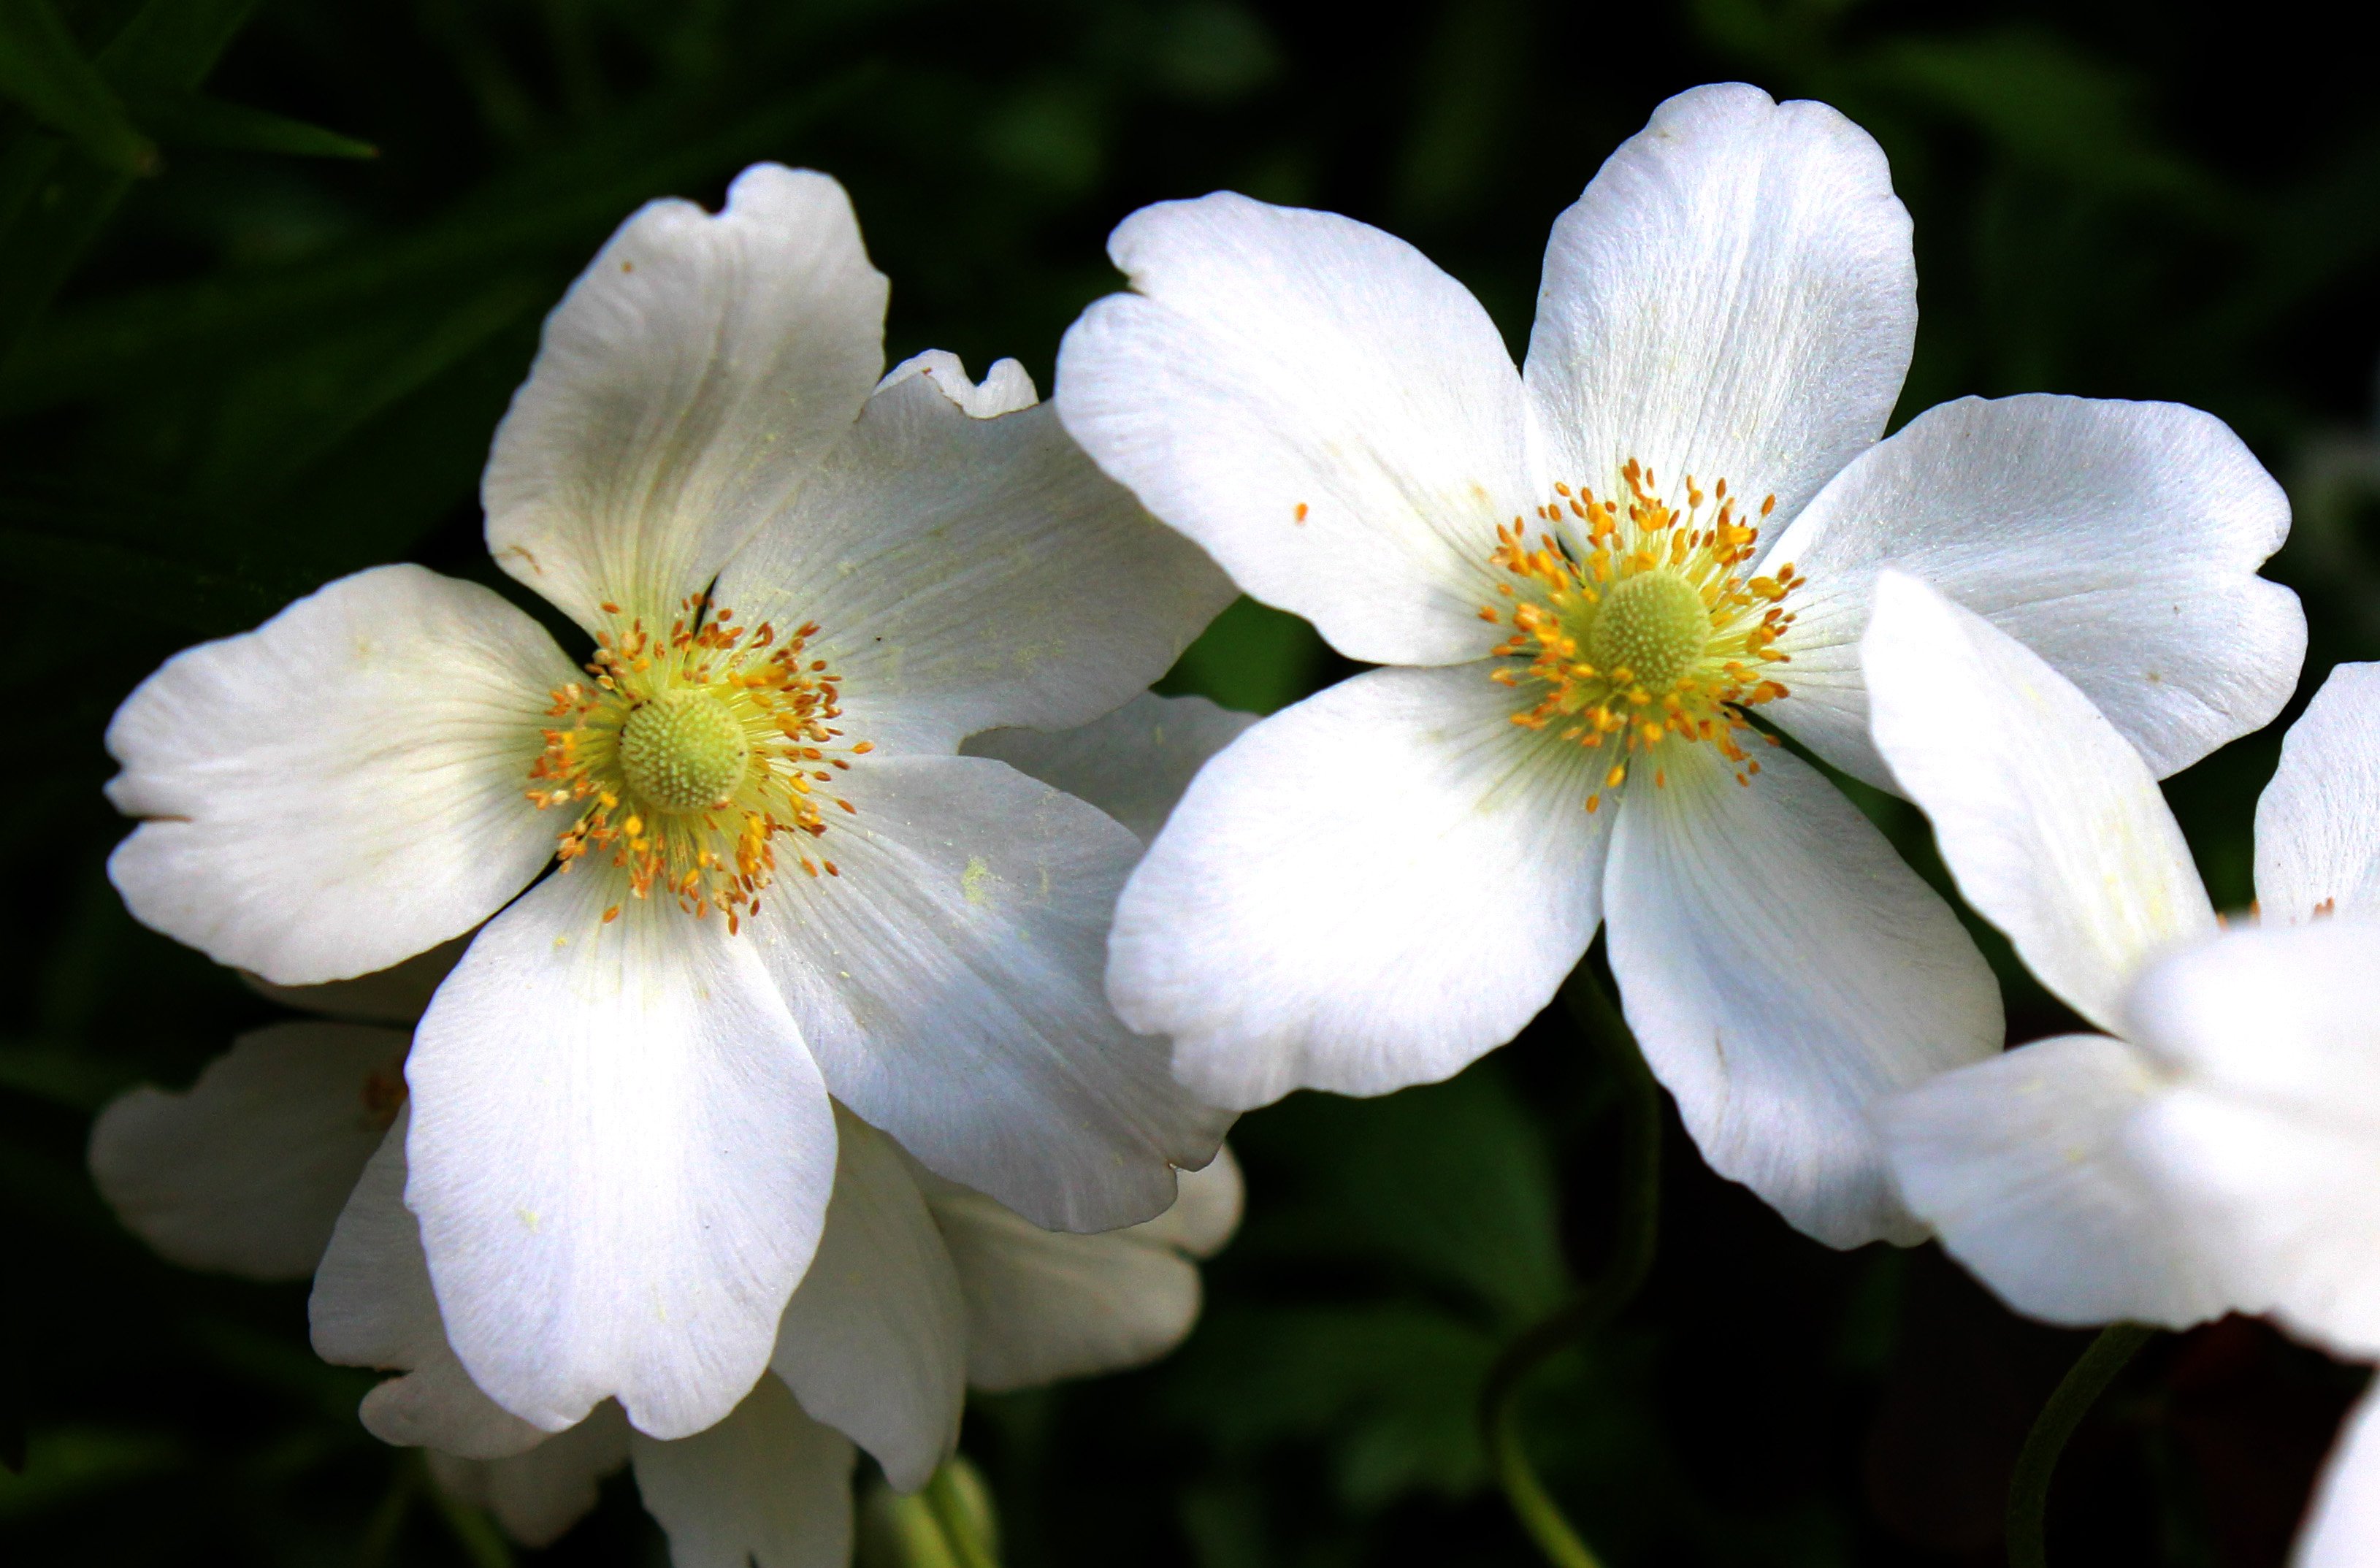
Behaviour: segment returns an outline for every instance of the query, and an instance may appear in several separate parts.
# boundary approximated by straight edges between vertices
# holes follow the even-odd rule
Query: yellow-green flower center
[[[1591,665],[1618,673],[1654,692],[1670,689],[1699,662],[1711,638],[1711,619],[1698,589],[1681,575],[1659,570],[1619,581],[1605,592],[1583,640]]]
[[[727,803],[749,769],[751,748],[743,723],[722,700],[704,690],[664,692],[635,709],[621,730],[619,754],[622,773],[633,791],[662,811],[682,813],[713,810]]]

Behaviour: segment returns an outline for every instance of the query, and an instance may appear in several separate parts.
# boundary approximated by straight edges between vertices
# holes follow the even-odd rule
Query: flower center
[[[578,813],[558,837],[557,855],[565,873],[589,857],[623,877],[633,897],[649,897],[657,888],[698,918],[718,907],[736,931],[776,873],[778,835],[800,833],[795,860],[810,875],[840,876],[837,866],[810,848],[826,832],[823,802],[853,813],[850,802],[819,789],[872,747],[843,737],[838,680],[822,659],[803,657],[817,625],[805,625],[783,641],[768,624],[747,630],[735,625],[733,613],[696,598],[665,636],[650,632],[639,617],[623,634],[600,633],[589,684],[575,681],[554,691],[551,715],[568,723],[544,731],[545,750],[530,770],[528,796],[541,808],[571,807]]]
[[[706,690],[678,690],[662,694],[631,711],[622,727],[619,744],[621,770],[627,785],[662,812],[686,813],[716,809],[730,803],[734,789],[747,771],[752,749],[743,723],[727,703]]]
[[[1741,784],[1760,770],[1741,741],[1753,733],[1745,711],[1787,694],[1765,669],[1788,659],[1774,645],[1794,618],[1783,602],[1803,581],[1788,564],[1772,575],[1747,576],[1760,529],[1740,518],[1723,479],[1707,496],[1689,475],[1683,513],[1663,502],[1651,473],[1632,458],[1621,469],[1628,494],[1616,507],[1586,489],[1557,484],[1558,501],[1537,509],[1543,528],[1533,549],[1522,519],[1502,529],[1489,561],[1515,579],[1498,584],[1507,604],[1482,608],[1481,617],[1513,630],[1492,652],[1500,662],[1490,678],[1523,694],[1512,722],[1597,752],[1609,751],[1601,789],[1616,788],[1625,780],[1631,756],[1675,744],[1708,743],[1734,765]],[[1774,508],[1773,495],[1757,509],[1764,519]],[[1599,807],[1600,788],[1585,802],[1590,811]],[[1656,760],[1656,784],[1667,782]]]

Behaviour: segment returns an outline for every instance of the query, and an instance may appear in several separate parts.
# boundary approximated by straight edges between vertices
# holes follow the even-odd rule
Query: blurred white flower
[[[2082,685],[2164,772],[2269,721],[2293,689],[2304,642],[2295,597],[2254,574],[2287,532],[2286,498],[2219,420],[2177,406],[2034,396],[1945,404],[1879,442],[1902,385],[1917,318],[1910,224],[1876,143],[1834,110],[1725,84],[1678,95],[1614,155],[1553,229],[1525,367],[1466,290],[1402,241],[1352,220],[1220,194],[1140,211],[1110,241],[1135,290],[1094,304],[1065,339],[1056,404],[1085,450],[1264,602],[1304,614],[1348,658],[1383,664],[1260,723],[1207,769],[1124,891],[1111,943],[1110,994],[1134,1028],[1173,1036],[1175,1072],[1206,1099],[1245,1109],[1304,1085],[1367,1095],[1447,1076],[1514,1034],[1550,999],[1604,920],[1629,1023],[1708,1161],[1838,1246],[1919,1234],[1895,1200],[1868,1113],[1877,1097],[1998,1048],[1998,994],[1956,919],[1838,790],[1750,724],[1755,711],[1840,769],[1882,784],[1856,653],[1876,571],[1898,564],[2015,634]]]
[[[2081,690],[2019,642],[1908,578],[1886,575],[1864,645],[1878,749],[1931,820],[1945,859],[1970,904],[2004,931],[2042,983],[2106,1033],[2054,1037],[1953,1072],[1888,1100],[1880,1110],[1894,1168],[1911,1207],[1962,1261],[2019,1309],[2065,1324],[2133,1319],[2180,1328],[2228,1310],[2268,1312],[2314,1343],[2354,1359],[2380,1359],[2380,664],[2338,666],[2290,732],[2256,815],[2256,924],[2222,929],[2147,763]],[[2380,1554],[2380,1406],[2366,1401],[2336,1455],[2297,1561],[2309,1568],[2365,1564]]]
[[[582,673],[532,618],[485,588],[400,565],[335,581],[253,632],[182,652],[135,691],[110,726],[114,801],[144,822],[115,853],[110,874],[141,920],[276,984],[305,985],[372,972],[483,925],[428,1009],[410,1055],[409,1188],[455,1349],[503,1406],[552,1431],[615,1395],[644,1431],[676,1437],[711,1426],[751,1388],[817,1240],[836,1164],[832,1093],[929,1165],[1055,1227],[1093,1229],[1149,1218],[1172,1201],[1175,1166],[1204,1162],[1227,1120],[1192,1103],[1168,1076],[1161,1050],[1115,1022],[1098,986],[1112,900],[1140,845],[1099,812],[994,761],[954,755],[962,737],[997,723],[1062,727],[1105,713],[1160,674],[1230,594],[1220,573],[1082,457],[1012,361],[977,388],[949,355],[922,355],[879,382],[884,295],[842,189],[827,176],[761,164],[741,176],[717,216],[680,201],[651,203],[620,228],[549,320],[536,365],[498,431],[482,489],[494,559],[595,639]]]

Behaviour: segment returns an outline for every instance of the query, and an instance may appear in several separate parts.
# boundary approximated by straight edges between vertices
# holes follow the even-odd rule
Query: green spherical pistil
[[[722,805],[743,781],[750,761],[750,747],[742,725],[723,701],[705,692],[675,692],[653,699],[634,710],[622,728],[619,751],[622,771],[628,786],[658,810],[700,813]]]
[[[1682,577],[1658,571],[1622,579],[1605,591],[1597,616],[1585,642],[1587,659],[1602,675],[1625,669],[1635,684],[1653,691],[1666,690],[1692,669],[1706,649],[1711,634],[1710,617],[1698,590]]]

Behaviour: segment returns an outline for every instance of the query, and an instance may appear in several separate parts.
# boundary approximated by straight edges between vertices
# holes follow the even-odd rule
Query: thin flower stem
[[[2139,1323],[2119,1322],[2105,1329],[2076,1361],[2048,1399],[2021,1448],[2011,1479],[2007,1518],[2008,1559],[2011,1568],[2046,1568],[2046,1521],[2050,1485],[2062,1451],[2079,1425],[2121,1370],[2158,1331]]]
[[[1513,1339],[1491,1367],[1483,1389],[1480,1407],[1483,1434],[1493,1470],[1520,1522],[1554,1568],[1601,1568],[1597,1559],[1547,1492],[1527,1456],[1518,1427],[1518,1394],[1527,1377],[1552,1355],[1607,1324],[1641,1286],[1651,1266],[1658,1234],[1661,1119],[1658,1088],[1622,1017],[1584,964],[1563,985],[1560,998],[1589,1044],[1605,1057],[1621,1089],[1621,1192],[1612,1249],[1600,1272],[1560,1308]]]
[[[938,1468],[921,1493],[951,1558],[961,1568],[1000,1568],[999,1558],[979,1522],[980,1501],[968,1497],[954,1461]]]

